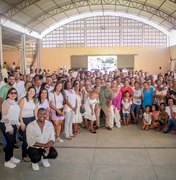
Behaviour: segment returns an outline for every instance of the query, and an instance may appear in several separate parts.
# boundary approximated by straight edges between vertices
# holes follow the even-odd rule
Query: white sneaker
[[[14,157],[13,156],[10,160],[10,162],[16,164],[20,163],[20,159],[18,159]]]
[[[63,139],[62,140],[59,136],[57,139],[58,142],[63,143],[64,142]]]
[[[11,162],[12,161],[8,161],[4,163],[4,166],[10,168],[15,168],[16,166],[17,165]]]
[[[43,159],[42,157],[41,161],[44,167],[50,167],[50,162],[49,164],[48,159]]]
[[[32,163],[32,168],[34,171],[38,171],[39,170],[39,166],[38,163]]]

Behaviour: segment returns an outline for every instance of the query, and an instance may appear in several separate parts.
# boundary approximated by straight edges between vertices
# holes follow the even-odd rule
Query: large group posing
[[[81,134],[81,128],[85,128],[90,132],[95,134],[104,124],[105,128],[110,131],[115,127],[119,128],[123,127],[127,127],[133,124],[140,124],[142,130],[152,130],[161,131],[165,133],[172,131],[176,134],[176,108],[175,104],[176,96],[176,82],[174,76],[174,72],[169,71],[164,74],[152,75],[142,71],[121,71],[117,70],[107,73],[103,73],[98,70],[93,72],[80,70],[61,71],[58,74],[43,70],[36,70],[27,75],[21,75],[18,69],[12,69],[8,74],[8,78],[0,83],[1,111],[2,118],[0,122],[0,127],[3,135],[2,142],[5,154],[5,167],[14,168],[21,161],[13,156],[13,152],[14,148],[18,148],[16,145],[16,138],[22,139],[22,159],[27,162],[31,161],[33,170],[39,170],[38,162],[41,161],[44,167],[50,167],[48,159],[57,157],[57,151],[53,146],[55,141],[62,143],[66,140],[70,140]],[[62,136],[61,132],[65,133]]]

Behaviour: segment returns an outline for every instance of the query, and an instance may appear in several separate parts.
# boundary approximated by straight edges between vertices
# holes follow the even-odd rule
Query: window
[[[167,46],[167,36],[163,33],[156,29],[150,26],[138,21],[126,18],[121,17],[105,16],[101,16],[97,17],[93,17],[75,21],[58,28],[45,36],[43,39],[43,47],[51,48],[62,47],[85,47],[118,46]]]

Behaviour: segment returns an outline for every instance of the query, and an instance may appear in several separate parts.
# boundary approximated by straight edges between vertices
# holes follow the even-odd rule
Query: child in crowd
[[[130,123],[130,111],[132,104],[132,100],[131,100],[129,91],[125,91],[124,96],[124,98],[122,100],[122,110],[123,116],[124,126],[128,126]]]
[[[152,113],[151,111],[152,119],[152,123],[150,128],[153,129],[155,129],[155,122],[158,122],[159,117],[159,113],[158,106],[155,104],[153,104],[151,108]]]
[[[151,125],[152,120],[152,116],[150,112],[150,107],[148,104],[145,108],[145,112],[144,112],[143,116],[142,120],[143,118],[142,126],[142,130],[149,130]]]

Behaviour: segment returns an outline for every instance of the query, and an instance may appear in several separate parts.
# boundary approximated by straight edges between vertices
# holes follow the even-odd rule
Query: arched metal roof
[[[101,12],[108,11],[117,12],[121,12],[134,15],[145,18],[155,23],[169,31],[172,30],[176,30],[176,0],[0,0],[0,11],[1,19],[3,19],[3,22],[9,20],[18,24],[30,30],[36,31],[40,34],[41,33],[54,24],[55,24],[64,19],[70,18],[72,16],[81,14],[100,11]]]

